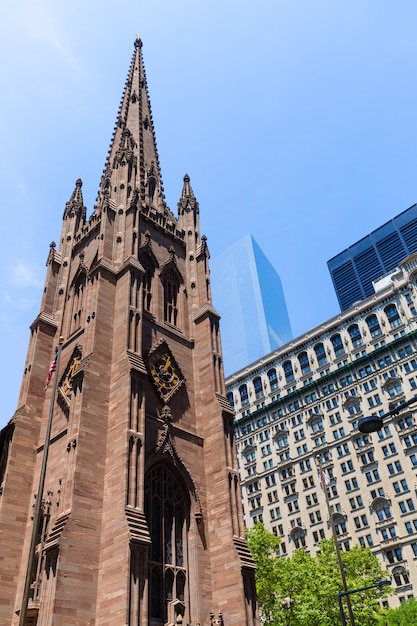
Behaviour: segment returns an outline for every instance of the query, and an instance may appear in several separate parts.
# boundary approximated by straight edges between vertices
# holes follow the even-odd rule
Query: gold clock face
[[[166,354],[156,355],[156,357],[151,364],[150,372],[155,382],[160,386],[167,389],[171,389],[177,385],[179,381],[179,375],[176,371],[170,355]]]
[[[158,391],[163,399],[166,400],[180,387],[184,380],[178,367],[173,357],[165,345],[164,349],[158,348],[149,358],[149,371],[153,381]]]
[[[62,386],[63,391],[66,396],[71,396],[72,390],[72,379],[78,368],[80,361],[80,359],[74,356],[67,372],[63,381]]]

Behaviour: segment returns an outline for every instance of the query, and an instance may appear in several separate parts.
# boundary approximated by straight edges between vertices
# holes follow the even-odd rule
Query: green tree
[[[378,626],[410,626],[413,624],[417,624],[417,602],[412,599],[400,605],[398,608],[385,610],[378,622]]]
[[[280,543],[280,539],[267,531],[263,525],[259,523],[252,529],[247,529],[248,545],[253,557],[256,566],[255,577],[260,614],[262,621],[266,624],[274,624],[274,613],[276,608],[277,598],[276,598],[278,583],[280,577],[278,564],[277,553]]]
[[[261,619],[266,626],[337,626],[341,624],[337,594],[343,590],[333,540],[323,540],[319,545],[319,553],[313,557],[303,549],[295,550],[291,557],[277,557],[280,540],[266,530],[262,524],[258,524],[252,529],[248,530],[248,544],[256,564],[256,582]],[[355,547],[349,551],[341,553],[349,589],[355,589],[376,583],[387,574],[381,568],[377,559],[368,548]],[[387,593],[386,589],[377,588],[350,595],[356,623],[362,626],[377,626],[379,611],[378,599]]]

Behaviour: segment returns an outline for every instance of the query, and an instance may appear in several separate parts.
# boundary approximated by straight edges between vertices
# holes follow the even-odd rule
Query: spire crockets
[[[188,174],[185,174],[183,180],[183,187],[181,197],[179,203],[179,210],[186,210],[187,204],[191,201],[195,203],[196,199],[191,186],[190,182],[190,178]]]
[[[178,218],[182,227],[187,231],[191,228],[199,235],[199,205],[193,192],[190,182],[190,178],[188,174],[185,174],[181,196],[178,203]]]
[[[82,179],[77,179],[74,190],[69,201],[67,203],[64,211],[63,220],[76,216],[78,221],[82,220],[85,223],[86,213],[86,209],[83,203],[82,186]]]
[[[134,52],[119,109],[116,123],[99,191],[98,204],[99,209],[105,196],[111,195],[117,206],[130,204],[135,197],[159,209],[166,208],[151,109],[142,54],[142,40],[137,36],[134,46]]]
[[[72,239],[86,223],[86,207],[84,206],[82,190],[82,183],[81,179],[77,179],[74,190],[64,209],[62,230],[61,235],[61,243],[60,248],[61,252],[65,249],[69,249]]]

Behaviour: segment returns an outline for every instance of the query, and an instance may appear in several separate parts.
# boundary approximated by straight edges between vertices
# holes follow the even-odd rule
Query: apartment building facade
[[[235,411],[235,433],[241,482],[245,525],[251,527],[260,520],[272,532],[281,537],[280,553],[285,555],[302,546],[314,554],[320,539],[332,537],[328,511],[318,475],[318,460],[329,476],[328,494],[331,512],[341,548],[346,551],[356,544],[369,547],[381,561],[398,593],[390,602],[392,606],[414,595],[417,587],[417,402],[393,417],[385,418],[381,432],[363,435],[357,428],[359,418],[373,414],[382,415],[403,402],[417,396],[417,253],[406,258],[393,273],[381,282],[380,289],[371,296],[226,379],[227,396]]]

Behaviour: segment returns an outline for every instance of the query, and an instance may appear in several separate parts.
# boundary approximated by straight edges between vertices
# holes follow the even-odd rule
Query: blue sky
[[[18,0],[3,8],[0,29],[0,116],[2,215],[0,238],[2,285],[0,296],[0,337],[2,346],[0,427],[14,414],[29,337],[29,326],[39,311],[50,241],[59,239],[63,210],[80,176],[89,215],[92,211],[137,33],[141,36],[167,202],[175,213],[185,171],[200,203],[202,231],[207,235],[211,256],[215,256],[250,231],[281,276],[293,330],[296,336],[337,313],[338,307],[326,265],[329,258],[417,201],[416,35],[417,3],[413,0],[256,0],[170,0],[134,1]]]

